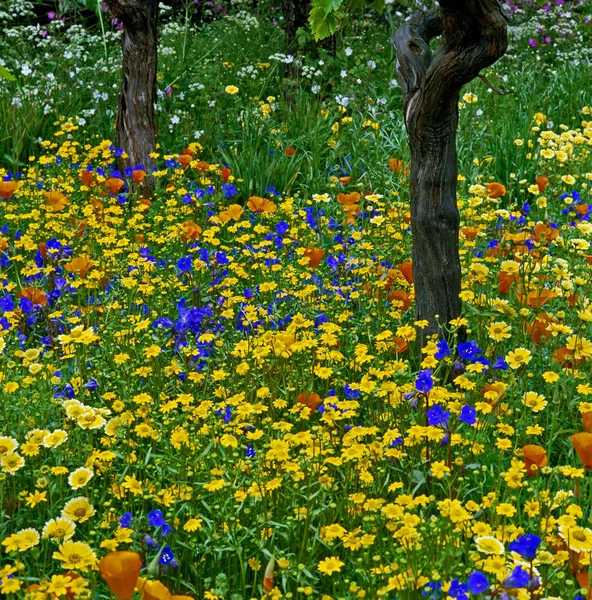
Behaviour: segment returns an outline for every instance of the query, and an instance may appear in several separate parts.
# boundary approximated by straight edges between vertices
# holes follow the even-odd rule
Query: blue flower
[[[163,515],[161,510],[157,509],[151,511],[148,515],[148,524],[154,527],[159,527],[163,526],[166,522]]]
[[[248,458],[254,458],[256,453],[256,452],[253,447],[249,446],[247,446],[245,453],[245,457]]]
[[[192,261],[192,256],[183,257],[177,261],[176,265],[179,272],[180,273],[188,272],[192,272],[193,268]]]
[[[469,590],[472,594],[478,594],[487,590],[489,586],[488,580],[485,574],[479,571],[474,571],[468,578],[467,583]]]
[[[132,520],[133,516],[130,512],[126,512],[121,516],[119,520],[120,526],[122,528],[129,528]]]
[[[474,340],[470,340],[470,341],[463,343],[458,344],[458,352],[461,359],[466,360],[472,361],[477,355],[482,354],[482,350],[479,348]]]
[[[468,585],[461,583],[458,579],[454,579],[451,583],[448,592],[448,596],[455,599],[460,600],[470,600],[467,594],[468,590]]]
[[[509,367],[503,358],[503,357],[498,355],[498,357],[496,361],[493,365],[493,369],[508,370]]]
[[[441,339],[437,344],[438,351],[434,354],[435,358],[439,360],[452,353],[451,352],[448,343],[446,339]]]
[[[509,550],[517,553],[528,561],[532,561],[536,556],[537,550],[541,542],[541,538],[533,534],[527,534],[522,536],[521,536],[516,540],[509,544]]]
[[[429,600],[436,600],[441,597],[442,583],[438,581],[434,581],[426,584],[422,591],[422,595]]]
[[[520,566],[518,566],[513,570],[512,574],[505,579],[502,584],[503,588],[513,588],[517,589],[526,587],[530,580],[530,574]]]
[[[438,405],[434,405],[430,410],[428,410],[426,415],[427,417],[428,424],[432,426],[439,426],[446,427],[448,424],[448,420],[450,415],[450,411],[444,411],[442,407]]]
[[[458,418],[459,421],[462,421],[471,426],[475,424],[476,420],[476,409],[468,405],[465,405],[461,410],[461,412]]]
[[[166,565],[172,562],[175,558],[174,554],[170,546],[165,546],[162,550],[160,557],[158,562],[163,565]]]
[[[434,383],[432,377],[433,372],[429,368],[419,372],[415,383],[417,391],[425,393],[429,392],[433,387]]]

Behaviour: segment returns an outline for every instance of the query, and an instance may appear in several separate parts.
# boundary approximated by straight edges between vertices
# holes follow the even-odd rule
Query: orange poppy
[[[34,305],[38,305],[43,307],[47,306],[48,301],[45,292],[41,289],[30,286],[22,289],[18,295],[31,301]]]
[[[319,407],[322,402],[322,400],[318,394],[313,392],[309,394],[307,392],[303,392],[297,396],[297,402],[306,406],[312,410],[310,411],[315,411]]]
[[[397,265],[397,266],[403,276],[410,285],[414,282],[412,267],[412,261],[405,261]]]
[[[506,193],[506,187],[502,184],[496,182],[492,182],[485,185],[488,193],[488,197],[491,198],[496,199],[505,195]]]
[[[389,300],[396,306],[402,310],[405,311],[410,307],[411,303],[411,297],[406,291],[402,290],[396,290],[389,293]]]
[[[209,168],[209,164],[205,161],[198,161],[195,167],[196,171],[200,174],[203,174],[207,172]]]
[[[395,336],[393,339],[394,346],[393,351],[397,354],[401,354],[405,352],[408,348],[408,343],[405,339]]]
[[[589,572],[587,568],[585,570],[577,573],[576,578],[580,587],[585,590],[584,592],[585,596],[585,600],[592,600],[592,589],[590,586],[590,581]]]
[[[248,199],[247,204],[248,208],[254,212],[263,213],[274,213],[277,209],[277,205],[273,202],[265,198],[254,196],[252,196]]]
[[[536,477],[539,469],[547,465],[547,454],[545,449],[540,446],[533,444],[529,444],[522,447],[522,452],[527,472],[527,477],[531,478]]]
[[[94,174],[90,171],[83,171],[79,176],[80,179],[83,184],[84,185],[88,187],[94,182]]]
[[[223,168],[222,167],[221,172],[222,183],[227,183],[228,180],[231,174],[231,170],[228,168]]]
[[[142,600],[172,600],[173,597],[169,589],[160,581],[152,581],[138,576],[135,588],[141,595]]]
[[[9,181],[0,181],[0,197],[7,199],[11,198],[17,190],[19,186],[19,183],[13,180]]]
[[[291,147],[287,147],[285,151],[285,154],[290,157],[294,155],[296,151],[295,148]]]
[[[274,584],[274,573],[275,557],[276,556],[272,555],[267,565],[264,573],[263,584],[263,589],[264,593],[268,594],[273,590]]]
[[[521,304],[525,304],[532,308],[539,308],[558,295],[555,292],[545,288],[532,290],[525,295],[520,288],[516,290],[516,297]]]
[[[526,325],[526,332],[535,344],[545,343],[549,338],[550,335],[548,331],[548,327],[550,323],[556,321],[549,313],[540,313],[533,322]]]
[[[47,204],[46,205],[48,210],[52,212],[58,212],[62,210],[69,203],[65,195],[58,191],[52,191],[50,192],[44,192],[44,196],[46,200]]]
[[[183,168],[187,168],[191,162],[193,158],[189,155],[185,154],[180,154],[177,159]]]
[[[589,470],[592,469],[592,433],[584,432],[573,435],[570,439],[576,452],[580,458],[585,468]]]
[[[123,180],[119,178],[108,178],[104,183],[105,187],[112,193],[110,194],[116,194],[120,191],[124,184]]]
[[[534,237],[537,242],[543,241],[548,242],[552,241],[559,236],[559,230],[548,225],[544,223],[538,223],[534,226],[533,231]]]
[[[308,266],[311,268],[317,268],[320,264],[324,256],[325,250],[313,247],[305,249],[304,254],[305,257],[309,258]]]
[[[344,185],[346,185],[350,182],[351,178],[351,176],[342,176],[344,177],[339,177],[339,181]]]
[[[359,192],[353,192],[349,194],[341,192],[337,195],[337,202],[343,206],[349,206],[356,205],[359,203],[361,196]]]
[[[498,289],[499,293],[504,295],[508,293],[510,288],[513,281],[517,279],[518,275],[516,274],[511,274],[504,271],[500,271],[498,275]]]
[[[244,210],[239,204],[233,204],[228,207],[228,209],[220,212],[218,216],[220,220],[224,223],[226,223],[231,220],[237,221],[243,216]]]
[[[116,551],[108,554],[100,560],[98,567],[101,575],[111,590],[119,600],[130,600],[134,594],[136,583],[138,579],[142,565],[140,555],[134,552],[124,551]]]
[[[188,220],[181,225],[182,231],[181,239],[186,242],[190,240],[198,238],[202,232],[202,228],[194,222],[190,220]]]
[[[143,169],[134,169],[132,173],[132,177],[134,181],[138,185],[142,183],[147,174]]]
[[[506,383],[500,382],[494,382],[496,383],[489,384],[483,387],[480,393],[481,396],[485,397],[486,401],[491,405],[495,407],[496,404],[505,397],[505,391],[507,387]],[[497,396],[493,398],[493,393],[497,394]]]
[[[549,182],[549,181],[546,177],[542,176],[537,176],[536,181],[536,183],[538,187],[539,193],[543,193]]]
[[[591,433],[592,433],[592,412],[586,412],[581,415],[584,428],[586,432]]]
[[[406,170],[406,163],[400,159],[394,158],[389,158],[388,161],[389,169],[394,172],[399,173],[407,174],[409,171],[408,167]]]
[[[72,260],[64,265],[65,269],[69,272],[82,278],[85,276],[88,272],[96,263],[90,259],[86,256],[81,256],[72,259]]]
[[[476,237],[480,230],[478,227],[470,226],[466,226],[461,228],[461,232],[462,232],[466,240],[471,241],[473,241]]]
[[[574,362],[577,364],[582,361],[574,361],[573,355],[573,351],[566,347],[562,347],[555,350],[553,354],[553,358],[554,362],[558,363],[564,369],[570,369],[574,367]]]

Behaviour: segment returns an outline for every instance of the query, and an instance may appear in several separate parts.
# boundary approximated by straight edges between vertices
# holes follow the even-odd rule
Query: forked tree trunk
[[[156,100],[157,46],[158,0],[107,0],[108,6],[114,15],[123,23],[122,42],[122,79],[116,124],[118,143],[129,156],[125,164],[132,167],[141,164],[149,173],[156,162],[148,155],[154,151],[156,143],[154,113],[154,107]]]
[[[392,39],[397,55],[397,72],[403,95],[405,121],[411,154],[410,190],[411,220],[413,239],[412,258],[416,303],[416,319],[428,321],[428,328],[418,330],[418,342],[422,345],[426,336],[435,333],[442,334],[441,327],[461,314],[461,269],[458,249],[459,221],[456,193],[458,172],[456,146],[460,89],[504,54],[507,48],[507,21],[498,0],[440,0],[440,7],[414,16],[397,30]],[[442,35],[439,46],[433,56],[429,47],[430,39]]]

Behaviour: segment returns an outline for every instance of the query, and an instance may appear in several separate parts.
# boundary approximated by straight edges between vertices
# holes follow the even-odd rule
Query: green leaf
[[[319,40],[324,39],[332,35],[337,29],[339,21],[334,12],[326,13],[321,7],[314,7],[310,13],[309,20],[314,38],[318,41]]]
[[[340,7],[343,1],[344,0],[313,0],[311,11],[311,13],[316,9],[321,9],[327,14],[334,11],[337,11]]]
[[[11,81],[15,81],[16,79],[7,69],[0,65],[0,79],[5,79]]]
[[[385,0],[374,0],[373,4],[373,8],[380,14],[384,11],[385,5]]]

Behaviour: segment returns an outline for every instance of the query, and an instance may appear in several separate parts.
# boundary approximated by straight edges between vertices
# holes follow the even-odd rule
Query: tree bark
[[[123,23],[122,42],[122,79],[116,124],[118,143],[128,155],[125,165],[133,167],[141,164],[148,173],[156,163],[149,155],[155,150],[156,140],[154,113],[154,106],[156,102],[157,47],[158,0],[107,0],[108,6],[114,15]]]
[[[411,155],[410,190],[411,220],[413,239],[412,258],[417,320],[427,320],[428,328],[418,330],[418,343],[423,344],[427,335],[435,333],[442,335],[442,327],[461,314],[461,269],[458,249],[459,221],[456,193],[458,169],[456,147],[460,89],[504,54],[507,48],[507,21],[498,0],[440,0],[440,7],[413,17],[397,30],[392,39],[397,55],[397,72],[403,95],[404,114]],[[429,45],[430,39],[442,35],[438,50],[432,55]]]
[[[280,0],[280,5],[284,20],[283,27],[287,40],[287,48],[289,53],[294,53],[296,49],[296,33],[299,28],[303,27],[307,24],[310,11],[311,0]]]

